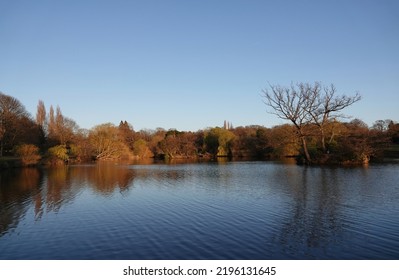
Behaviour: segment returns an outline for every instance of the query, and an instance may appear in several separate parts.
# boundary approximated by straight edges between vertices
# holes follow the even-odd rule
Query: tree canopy
[[[290,121],[296,129],[297,134],[302,146],[303,152],[306,162],[311,163],[312,157],[308,148],[308,138],[315,134],[314,127],[318,127],[322,153],[329,153],[328,148],[326,145],[326,127],[335,120],[343,116],[342,110],[361,99],[359,92],[352,96],[342,95],[338,95],[335,87],[332,83],[330,86],[323,86],[318,81],[313,84],[307,83],[302,83],[292,84],[288,87],[277,85],[269,85],[270,89],[264,89],[264,103],[271,109],[269,112],[278,116],[279,118]]]
[[[160,159],[236,157],[256,159],[268,159],[284,157],[296,157],[300,162],[313,163],[365,163],[372,159],[378,159],[387,155],[395,155],[395,145],[399,144],[399,124],[392,120],[377,120],[370,128],[363,121],[356,119],[347,122],[343,110],[361,99],[358,93],[351,95],[339,95],[334,85],[324,86],[317,82],[313,84],[305,83],[292,84],[289,86],[271,85],[263,91],[263,100],[269,112],[289,122],[269,128],[262,126],[254,125],[233,127],[232,122],[222,121],[220,127],[211,127],[194,132],[160,128],[135,131],[132,125],[125,120],[116,125],[109,123],[100,124],[90,129],[81,129],[75,121],[62,113],[60,106],[46,108],[44,102],[39,100],[35,119],[30,115],[20,101],[0,92],[0,156],[18,157],[23,165],[31,165],[40,162],[51,164],[61,164],[72,161],[79,162],[96,160],[101,161],[140,158],[156,158]],[[0,168],[5,162],[0,161]]]

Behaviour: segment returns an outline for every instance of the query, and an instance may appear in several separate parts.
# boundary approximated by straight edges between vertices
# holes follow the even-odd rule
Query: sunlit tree
[[[47,115],[45,106],[43,101],[41,100],[39,100],[37,107],[36,120],[36,122],[41,128],[42,126],[43,130],[46,125],[47,119]]]
[[[148,146],[148,143],[143,139],[139,139],[135,141],[133,145],[134,155],[139,157],[140,158],[149,158],[154,156],[154,155]]]
[[[342,95],[338,95],[335,87],[332,83],[330,86],[322,87],[320,83],[316,82],[313,86],[307,84],[306,87],[308,88],[310,99],[315,98],[315,102],[313,102],[312,106],[307,107],[307,111],[311,116],[314,123],[319,129],[320,133],[321,143],[322,149],[325,154],[328,150],[326,144],[326,128],[330,123],[339,118],[344,117],[342,110],[360,100],[361,98],[359,92],[352,96]]]
[[[57,106],[55,114],[54,111],[53,106],[50,106],[47,129],[49,141],[51,146],[58,145],[66,145],[75,141],[76,134],[79,132],[79,127],[76,122],[72,119],[64,116],[59,106]]]
[[[119,131],[119,134],[123,142],[128,146],[131,151],[133,151],[134,147],[134,143],[136,139],[136,134],[133,128],[133,126],[126,121],[121,121],[118,127]]]
[[[318,128],[321,145],[321,150],[325,153],[329,152],[326,145],[326,126],[335,119],[343,116],[341,111],[361,99],[360,95],[357,93],[353,96],[341,95],[337,95],[335,86],[323,87],[320,83],[316,82],[314,84],[304,83],[293,84],[289,87],[285,87],[277,85],[270,85],[270,89],[263,90],[265,104],[272,110],[268,111],[282,119],[289,120],[294,126],[302,147],[306,162],[311,163],[312,159],[308,149],[307,141],[309,137],[314,135],[313,126]]]
[[[293,84],[289,87],[285,87],[278,85],[270,85],[270,90],[266,89],[263,91],[265,104],[271,109],[270,113],[274,114],[280,118],[291,121],[295,128],[298,136],[301,142],[305,158],[307,162],[311,163],[311,158],[308,150],[307,139],[308,134],[306,130],[306,127],[312,119],[311,115],[308,112],[310,108],[315,108],[315,104],[317,100],[316,96],[311,94],[309,84],[300,83],[296,85]]]
[[[40,154],[39,153],[39,149],[37,146],[30,144],[21,144],[23,145],[16,146],[15,149],[15,154],[21,158],[21,161],[24,166],[34,165],[38,163],[41,158]]]
[[[36,125],[20,101],[12,96],[6,95],[0,92],[0,156],[2,156],[4,152],[11,153],[14,147],[20,144],[26,143],[35,144],[38,140],[38,131]]]
[[[92,147],[95,158],[99,160],[108,160],[119,159],[125,156],[129,156],[130,154],[129,150],[125,143],[120,138],[118,127],[112,124],[108,123],[106,124],[102,124],[95,127],[90,131],[89,136],[89,141]]]
[[[224,129],[225,128],[215,127],[206,132],[205,137],[205,142],[207,149],[208,152],[215,156],[223,157],[230,156],[231,156],[231,146],[235,137],[234,133],[232,131]]]
[[[169,158],[182,157],[190,157],[196,155],[197,151],[195,144],[196,139],[194,134],[190,132],[181,132],[174,129],[170,129],[166,134],[163,140],[159,142],[159,146],[164,155]]]

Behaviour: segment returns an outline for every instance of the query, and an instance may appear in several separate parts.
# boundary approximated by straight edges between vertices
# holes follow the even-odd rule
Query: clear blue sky
[[[358,91],[364,98],[344,112],[349,115],[359,118],[370,124],[379,119],[392,119],[399,122],[399,1],[259,1],[255,0],[197,1],[184,0],[176,1],[115,1],[40,1],[0,0],[0,91],[19,99],[34,117],[39,98],[48,106],[59,105],[63,113],[85,129],[106,122],[118,124],[120,120],[128,120],[136,130],[145,128],[154,129],[158,127],[195,131],[210,126],[221,126],[224,120],[231,121],[234,126],[258,124],[270,127],[285,122],[267,113],[261,97],[262,91],[269,83],[287,85],[292,82],[310,82],[319,81],[326,85],[334,83],[339,93],[352,94]]]

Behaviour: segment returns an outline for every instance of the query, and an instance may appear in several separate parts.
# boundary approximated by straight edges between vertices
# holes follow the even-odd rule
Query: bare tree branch
[[[306,141],[307,134],[305,128],[315,124],[319,129],[323,152],[327,152],[325,140],[325,126],[333,119],[344,116],[340,112],[347,107],[360,100],[361,96],[358,92],[353,96],[341,95],[337,95],[335,86],[332,84],[328,87],[322,87],[321,83],[316,82],[312,85],[308,83],[297,83],[295,86],[292,82],[290,87],[283,87],[279,85],[273,85],[269,84],[270,92],[267,88],[263,90],[264,103],[271,109],[270,113],[275,115],[282,119],[288,120],[293,123],[302,142],[302,146],[307,160],[309,163],[311,160],[307,150]]]

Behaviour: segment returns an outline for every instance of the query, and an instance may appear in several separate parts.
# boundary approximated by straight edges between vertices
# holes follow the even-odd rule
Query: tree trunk
[[[301,136],[302,145],[305,156],[306,162],[307,164],[311,163],[311,159],[310,155],[308,151],[307,144],[305,136]]]
[[[325,140],[325,136],[324,129],[322,128],[320,129],[321,137],[321,142],[323,153],[325,153],[326,155],[327,151]]]

